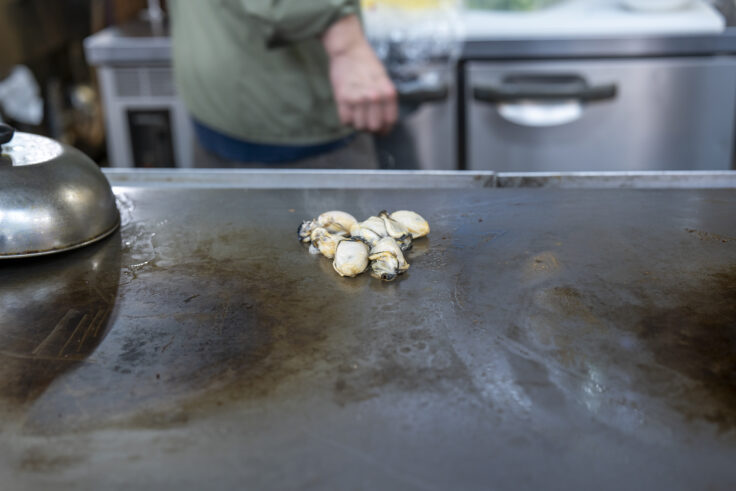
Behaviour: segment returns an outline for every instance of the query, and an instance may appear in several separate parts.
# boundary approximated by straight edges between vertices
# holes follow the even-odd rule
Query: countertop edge
[[[648,189],[736,189],[736,171],[647,171],[591,172],[499,173],[491,171],[396,171],[374,170],[284,170],[262,169],[136,169],[106,168],[103,171],[112,186],[127,187],[194,188],[271,189],[465,189],[488,188],[579,188],[598,189],[625,188]]]

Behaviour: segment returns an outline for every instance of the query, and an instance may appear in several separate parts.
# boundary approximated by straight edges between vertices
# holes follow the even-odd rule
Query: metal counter
[[[603,37],[533,39],[505,39],[469,40],[464,43],[461,59],[488,60],[548,59],[553,58],[621,58],[724,55],[736,53],[736,27],[728,26],[723,33],[716,34]],[[158,26],[147,22],[139,21],[120,26],[109,27],[85,40],[85,50],[88,62],[92,65],[111,65],[133,63],[171,63],[171,44],[168,25]]]
[[[121,231],[97,245],[52,258],[0,263],[0,469],[4,489],[390,489],[735,489],[736,473],[736,189],[623,189],[497,188],[498,180],[409,189],[418,175],[395,175],[393,189],[372,188],[366,178],[362,189],[318,189],[346,176],[338,173],[299,189],[256,189],[252,187],[191,185],[171,177],[159,186],[142,176],[109,174],[123,219]],[[383,283],[367,275],[352,279],[338,277],[327,259],[310,255],[296,239],[297,224],[328,209],[343,209],[359,217],[400,208],[416,209],[430,221],[432,232],[409,252],[410,271],[394,283]]]
[[[217,188],[264,189],[465,189],[499,187],[506,188],[575,188],[592,189],[625,188],[650,189],[736,189],[736,171],[620,171],[598,172],[513,172],[475,171],[343,170],[316,169],[312,170],[238,169],[128,169],[106,168],[102,170],[113,185],[122,186],[168,188]]]
[[[549,38],[550,39],[475,40],[465,42],[462,55],[462,59],[491,60],[552,59],[557,58],[569,59],[634,58],[726,55],[736,53],[736,27],[727,27],[723,33],[691,36],[664,35],[656,36],[594,37],[571,39]]]

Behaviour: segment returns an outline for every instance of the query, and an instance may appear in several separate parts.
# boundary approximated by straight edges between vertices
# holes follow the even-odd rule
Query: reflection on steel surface
[[[28,402],[38,397],[52,381],[88,358],[107,333],[108,323],[115,304],[120,272],[120,235],[116,235],[90,248],[53,257],[28,260],[21,259],[4,262],[0,274],[0,360],[0,398]]]
[[[26,133],[16,132],[12,141],[2,147],[2,154],[10,159],[13,166],[25,166],[39,164],[59,157],[63,152],[62,146],[57,142],[51,139]]]

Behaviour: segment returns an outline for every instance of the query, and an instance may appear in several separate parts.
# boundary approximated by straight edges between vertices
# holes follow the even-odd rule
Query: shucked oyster
[[[430,231],[430,228],[428,222],[418,214],[412,211],[401,210],[390,214],[390,218],[403,225],[410,232],[413,239],[419,238],[428,235]]]
[[[409,269],[409,265],[404,256],[398,243],[392,237],[386,237],[377,242],[372,248],[370,252],[369,259],[371,262],[372,275],[383,280],[390,281],[396,278],[396,276],[403,273]]]
[[[329,232],[334,234],[335,233],[347,234],[350,232],[351,228],[357,221],[353,216],[348,213],[340,211],[329,211],[322,214],[317,218],[318,224]]]
[[[307,220],[302,222],[297,231],[299,240],[302,242],[311,242],[311,235],[314,230],[319,227],[316,220]]]
[[[347,239],[339,242],[337,245],[334,257],[333,266],[336,272],[342,276],[354,277],[362,273],[368,266],[369,247],[359,240]]]
[[[370,260],[372,275],[388,282],[410,269],[403,252],[411,248],[412,239],[422,237],[428,234],[430,230],[427,221],[415,212],[403,210],[389,214],[385,211],[381,211],[378,216],[372,216],[360,223],[350,214],[340,211],[330,211],[322,214],[315,219],[303,222],[297,231],[300,241],[310,243],[309,251],[314,254],[320,253],[333,260],[332,264],[336,272],[342,276],[354,277],[366,271]]]
[[[399,272],[398,260],[395,255],[389,252],[381,252],[370,255],[371,263],[371,275],[376,278],[386,281],[392,281],[398,276]]]
[[[385,210],[380,212],[378,216],[383,222],[388,235],[395,239],[397,239],[405,235],[409,234],[408,229],[402,224],[391,218]]]
[[[315,219],[305,221],[299,226],[298,231],[299,239],[303,242],[309,242],[313,231],[317,228],[322,227],[328,232],[332,234],[346,235],[358,221],[351,215],[342,211],[333,210],[324,213]]]
[[[373,232],[380,237],[388,236],[388,232],[383,221],[380,217],[372,216],[362,222],[357,222],[351,229],[351,233],[359,228],[364,228],[369,230]]]
[[[371,230],[367,228],[363,228],[359,226],[354,226],[351,232],[351,237],[362,241],[371,247],[381,239],[381,237]]]
[[[351,237],[362,240],[372,247],[377,241],[384,237],[388,236],[388,232],[382,219],[376,216],[372,216],[362,222],[359,222],[352,226],[350,233]]]
[[[379,213],[379,218],[381,218],[383,222],[388,235],[397,241],[402,251],[410,250],[412,237],[406,226],[390,217],[385,210]]]
[[[336,248],[339,242],[346,239],[345,237],[337,234],[330,234],[325,228],[319,227],[312,231],[310,238],[311,239],[310,252],[314,254],[319,253],[330,259],[334,257]]]
[[[405,257],[398,244],[392,237],[385,237],[376,243],[370,250],[370,255],[388,252],[396,256],[399,263],[399,269],[403,272],[409,269],[409,265],[405,258]]]

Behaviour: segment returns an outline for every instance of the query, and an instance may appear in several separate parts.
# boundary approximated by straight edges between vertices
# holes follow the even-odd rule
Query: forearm
[[[343,124],[352,126],[356,129],[377,132],[384,132],[389,130],[396,120],[397,116],[396,92],[383,67],[365,37],[359,18],[355,15],[347,15],[336,21],[326,29],[321,39],[330,63],[330,77],[340,118]]]
[[[334,22],[322,35],[322,43],[329,57],[339,56],[357,48],[363,43],[365,43],[365,39],[360,21],[356,15],[347,15]]]

